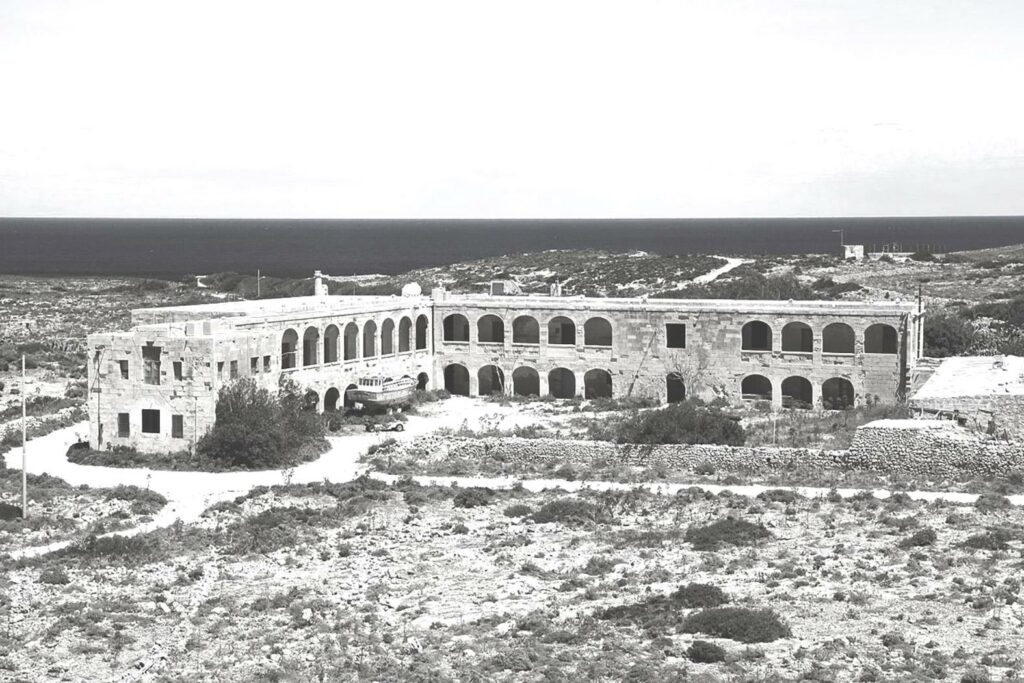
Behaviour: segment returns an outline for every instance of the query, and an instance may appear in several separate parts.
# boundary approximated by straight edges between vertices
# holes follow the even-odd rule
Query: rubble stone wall
[[[1024,396],[1014,395],[995,395],[993,396],[967,396],[943,398],[912,399],[908,402],[911,408],[931,412],[957,413],[967,419],[967,426],[975,431],[985,432],[989,431],[991,422],[995,435],[1006,434],[1011,440],[1024,442]]]

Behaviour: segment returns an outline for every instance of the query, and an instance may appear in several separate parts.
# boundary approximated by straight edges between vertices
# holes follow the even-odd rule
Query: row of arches
[[[416,350],[428,349],[429,317],[421,314],[414,323],[409,317],[402,317],[397,324],[388,317],[378,326],[374,320],[367,321],[361,328],[356,322],[350,322],[341,329],[335,324],[328,325],[323,332],[321,345],[321,332],[317,326],[308,326],[301,337],[301,350],[299,334],[294,328],[284,331],[281,344],[281,369],[311,366],[347,360],[393,355],[410,351],[414,342]]]
[[[541,394],[541,376],[536,368],[525,366],[517,367],[511,374],[511,386],[507,386],[505,372],[497,365],[484,365],[477,370],[477,395],[484,396],[496,393],[509,393],[520,396],[537,396]],[[574,398],[577,394],[577,378],[574,372],[565,368],[557,367],[547,373],[547,393],[556,398]],[[591,369],[584,374],[582,387],[584,398],[612,398],[613,386],[611,374],[604,369]],[[443,369],[444,389],[455,395],[469,396],[471,392],[470,371],[465,365],[458,363],[451,363]]]
[[[856,399],[854,386],[847,378],[834,377],[824,381],[821,386],[821,405],[827,409],[841,410],[854,407]],[[800,376],[791,376],[783,380],[780,387],[783,407],[799,408],[806,409],[814,406],[814,393],[812,384],[807,378]],[[774,388],[770,379],[762,375],[755,375],[744,377],[741,383],[741,393],[743,398],[768,401],[772,400]]]
[[[505,321],[497,315],[487,313],[476,320],[476,340],[480,343],[504,343],[506,338]],[[547,322],[548,344],[574,346],[577,342],[577,327],[574,321],[564,316],[556,316]],[[540,344],[540,324],[537,319],[529,315],[520,315],[513,319],[511,326],[511,341],[515,344]],[[612,324],[605,318],[594,317],[587,320],[583,327],[584,345],[611,347],[613,338]],[[453,313],[443,318],[443,340],[447,342],[470,342],[471,328],[468,318],[464,314]]]
[[[844,323],[835,322],[823,327],[821,335],[821,348],[823,353],[851,354],[855,352],[855,333],[852,327]],[[864,353],[893,354],[898,353],[898,333],[892,326],[882,323],[876,323],[866,328],[864,334]],[[790,322],[781,329],[781,351],[786,352],[812,353],[814,345],[814,332],[810,326],[802,322]],[[742,343],[742,350],[765,351],[773,350],[773,329],[766,323],[759,320],[746,322],[741,331]]]

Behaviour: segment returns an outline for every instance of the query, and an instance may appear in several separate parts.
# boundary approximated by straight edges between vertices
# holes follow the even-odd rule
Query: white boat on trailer
[[[417,384],[415,379],[407,377],[397,379],[377,377],[359,379],[356,388],[350,389],[346,392],[346,398],[351,403],[361,404],[367,408],[384,408],[389,409],[410,403]]]

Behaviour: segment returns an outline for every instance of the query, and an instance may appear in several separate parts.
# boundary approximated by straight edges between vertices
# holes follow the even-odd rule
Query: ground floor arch
[[[302,409],[308,411],[318,411],[320,406],[320,395],[314,390],[308,388],[303,395]]]
[[[612,377],[608,371],[601,369],[593,369],[585,373],[584,378],[584,395],[586,399],[603,398],[612,398]]]
[[[504,377],[503,372],[497,365],[484,365],[478,371],[478,396],[487,396],[497,393],[504,393]]]
[[[336,411],[338,407],[338,403],[340,398],[340,391],[336,388],[332,387],[327,390],[324,395],[324,411]]]
[[[772,397],[772,383],[766,376],[754,374],[743,378],[741,385],[741,394],[744,399],[749,399],[771,401]]]
[[[423,391],[427,389],[429,384],[429,375],[425,372],[420,372],[417,377],[417,389]]]
[[[810,409],[813,405],[813,390],[811,382],[806,378],[799,376],[792,376],[785,379],[781,384],[782,400],[783,407],[789,408]]]
[[[356,384],[349,384],[346,388],[343,398],[343,405],[346,409],[350,409],[354,408],[356,404],[350,397],[350,391],[355,390],[358,388]]]
[[[548,379],[549,391],[550,395],[556,398],[574,398],[576,391],[576,382],[574,372],[565,368],[555,368],[549,372]]]
[[[822,407],[828,410],[844,410],[854,407],[855,403],[855,391],[852,382],[844,378],[831,378],[822,383]]]
[[[454,363],[445,367],[443,372],[444,376],[444,387],[451,395],[469,396],[470,392],[469,379],[469,372],[467,368],[460,364]]]
[[[521,396],[540,396],[540,387],[539,374],[536,369],[524,366],[515,369],[512,374],[513,384],[513,394]]]

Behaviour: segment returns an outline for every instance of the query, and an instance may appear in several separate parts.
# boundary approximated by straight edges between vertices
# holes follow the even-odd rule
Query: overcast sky
[[[438,0],[343,2],[183,0],[82,1],[0,0],[0,216],[436,218],[822,216],[1024,214],[1024,0],[751,0],[666,1]]]

